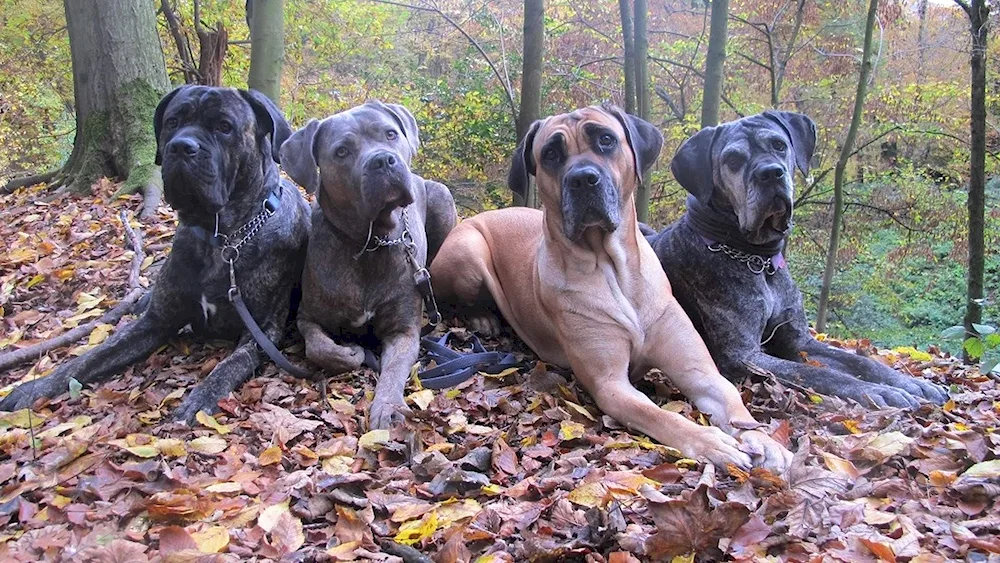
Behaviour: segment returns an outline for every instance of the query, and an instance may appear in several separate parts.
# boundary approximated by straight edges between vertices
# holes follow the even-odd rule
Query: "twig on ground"
[[[385,539],[379,540],[379,545],[385,553],[399,557],[403,559],[404,563],[432,563],[432,559],[416,550],[415,548],[403,545],[391,540]]]
[[[119,216],[124,226],[127,240],[135,253],[130,264],[129,279],[129,292],[118,304],[99,318],[68,331],[58,336],[28,347],[16,350],[0,355],[0,371],[5,370],[29,360],[36,359],[53,350],[73,343],[87,336],[100,324],[116,324],[124,315],[129,313],[145,292],[139,283],[139,276],[140,268],[145,256],[143,249],[141,235],[130,226],[123,210]]]

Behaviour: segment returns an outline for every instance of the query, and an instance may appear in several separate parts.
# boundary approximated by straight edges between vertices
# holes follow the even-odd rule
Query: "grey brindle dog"
[[[867,406],[917,407],[921,398],[940,404],[947,398],[944,390],[927,381],[901,374],[879,362],[820,343],[810,335],[801,297],[781,254],[792,221],[793,177],[796,167],[806,175],[816,142],[815,124],[807,117],[793,112],[770,111],[702,130],[682,144],[670,166],[678,182],[689,192],[686,215],[660,233],[644,232],[667,273],[675,295],[706,342],[721,372],[734,380],[768,371],[779,379],[810,387],[818,392],[856,401]],[[803,354],[824,365],[820,367],[804,363]]]
[[[321,120],[313,120],[291,136],[281,149],[282,164],[289,176],[311,193],[318,191],[302,284],[303,296],[296,323],[305,340],[307,358],[333,375],[358,369],[366,357],[362,346],[349,340],[360,335],[373,335],[382,346],[381,370],[369,414],[370,428],[385,428],[401,420],[405,410],[403,390],[418,356],[421,321],[421,299],[413,274],[428,265],[457,221],[454,199],[446,186],[411,173],[409,166],[419,147],[418,127],[412,114],[400,105],[372,101]]]
[[[292,133],[279,108],[259,92],[185,85],[165,95],[155,111],[154,128],[157,139],[156,164],[161,164],[165,199],[177,212],[179,221],[171,252],[159,274],[144,314],[86,354],[64,363],[46,377],[20,385],[0,403],[0,411],[27,407],[39,396],[53,397],[67,390],[71,377],[82,383],[98,383],[150,355],[187,326],[201,339],[239,339],[235,350],[199,383],[174,413],[179,420],[191,421],[199,410],[214,411],[218,402],[255,373],[262,356],[229,300],[230,270],[223,253],[233,260],[235,282],[249,310],[269,338],[276,342],[283,335],[290,308],[291,291],[300,278],[309,228],[309,208],[300,192],[292,184],[280,182],[276,161],[280,144]]]

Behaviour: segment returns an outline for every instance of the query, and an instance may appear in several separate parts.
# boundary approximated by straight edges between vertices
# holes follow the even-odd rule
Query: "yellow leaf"
[[[154,257],[150,255],[145,257],[140,266],[140,271],[144,271],[153,263]]]
[[[501,379],[505,378],[510,375],[517,373],[520,369],[517,367],[511,367],[505,369],[498,373],[494,374],[487,373],[483,372],[478,372],[483,376],[488,378]]]
[[[911,346],[904,346],[902,347],[898,347],[893,349],[894,352],[908,355],[912,360],[923,362],[928,362],[933,360],[933,356],[926,352],[920,351]]]
[[[859,421],[854,419],[847,419],[843,421],[844,426],[853,434],[859,434],[863,433],[859,425]]]
[[[189,534],[194,540],[199,550],[203,553],[220,553],[229,545],[230,537],[228,529],[223,526],[214,525],[210,526],[199,532]]]
[[[585,429],[582,424],[565,420],[560,422],[559,436],[561,440],[571,440],[583,437],[585,433]]]
[[[395,537],[395,541],[407,545],[412,545],[422,541],[433,536],[438,527],[438,517],[436,512],[432,511],[419,520],[408,522],[400,526],[399,531]]]
[[[75,271],[75,267],[67,267],[56,270],[54,273],[57,279],[61,281],[66,281],[72,279],[74,275]]]
[[[208,414],[204,411],[199,411],[196,415],[196,420],[203,425],[215,430],[222,435],[228,434],[231,430],[231,426],[220,424],[213,416]]]
[[[190,450],[199,453],[211,455],[220,453],[225,450],[227,446],[227,442],[223,438],[208,436],[203,436],[187,442]]]
[[[433,399],[433,391],[429,389],[425,389],[411,394],[406,398],[422,410],[425,410]]]
[[[460,502],[452,500],[442,502],[435,510],[439,521],[437,525],[443,529],[458,521],[475,516],[482,511],[482,507],[479,502],[474,499],[466,499]]]
[[[173,391],[163,398],[158,406],[163,407],[166,403],[174,400],[178,400],[182,398],[185,390],[182,386]]]
[[[857,479],[860,473],[851,461],[841,458],[833,454],[826,452],[822,452],[825,464],[830,470],[853,479]]]
[[[355,552],[361,545],[361,540],[355,540],[342,543],[334,547],[327,549],[326,553],[333,559],[343,561],[356,561]]]
[[[485,485],[481,487],[481,492],[489,496],[497,496],[503,492],[503,488],[496,484],[490,483],[492,484]]]
[[[996,460],[987,461],[974,464],[961,475],[962,478],[987,478],[994,479],[1000,477],[1000,459],[994,459]]]
[[[206,487],[206,491],[214,493],[236,493],[242,491],[242,484],[230,481],[228,482],[217,483]]]
[[[693,563],[695,559],[695,554],[696,553],[692,552],[685,555],[676,556],[671,559],[671,563]]]
[[[25,288],[29,289],[42,282],[46,280],[45,276],[41,274],[37,274],[28,281]]]
[[[445,394],[446,398],[451,399],[457,398],[458,396],[462,395],[463,391],[459,389],[451,389],[445,392]]]
[[[112,325],[104,323],[100,323],[92,330],[89,336],[88,343],[90,345],[96,345],[101,343],[107,338],[114,327]]]
[[[283,513],[288,513],[289,509],[288,501],[287,500],[282,503],[272,505],[264,509],[257,518],[257,525],[262,528],[265,532],[270,532],[275,526]]]
[[[388,429],[377,429],[366,433],[360,437],[358,443],[360,447],[371,450],[376,451],[382,448],[384,444],[390,441],[390,434]]]
[[[156,446],[163,455],[170,457],[181,457],[186,455],[187,451],[182,440],[170,438],[172,439],[161,439],[157,441]]]
[[[280,447],[276,445],[269,447],[262,451],[258,459],[258,461],[260,466],[267,466],[280,462],[282,458],[282,452]]]
[[[821,396],[813,394],[809,394],[809,399],[815,404],[820,404],[823,402],[823,398]]]
[[[13,427],[25,429],[31,426],[39,426],[46,418],[36,413],[32,413],[27,407],[19,410],[7,413],[0,413],[0,429]]]
[[[339,475],[351,473],[351,470],[354,460],[353,456],[332,456],[323,460],[321,466],[323,471],[330,475]]]
[[[100,290],[95,288],[95,293],[93,294],[85,292],[80,293],[77,298],[77,314],[97,307],[106,297],[98,291]]]
[[[565,404],[566,404],[575,411],[593,422],[597,422],[596,418],[591,414],[589,410],[582,406],[574,402],[568,400],[564,400]]]

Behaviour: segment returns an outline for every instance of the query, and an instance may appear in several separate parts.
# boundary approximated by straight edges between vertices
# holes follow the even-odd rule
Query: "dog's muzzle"
[[[745,236],[750,243],[761,244],[783,237],[791,227],[792,211],[791,191],[789,174],[785,167],[779,164],[770,163],[758,166],[751,174],[751,186],[747,194],[746,222],[741,226]]]
[[[390,216],[393,210],[413,203],[414,197],[410,183],[410,172],[406,164],[400,156],[390,151],[378,151],[367,157],[362,166],[363,173],[362,188],[363,195],[367,209],[372,220],[387,227],[392,227]]]
[[[562,179],[562,204],[564,233],[571,240],[577,240],[586,228],[597,227],[607,232],[614,232],[620,224],[619,193],[608,173],[590,162],[575,167],[566,172]]]
[[[224,189],[219,184],[218,166],[212,157],[212,152],[193,135],[178,134],[164,146],[161,170],[164,186],[164,196],[168,204],[179,210],[203,211],[215,214],[225,205]]]

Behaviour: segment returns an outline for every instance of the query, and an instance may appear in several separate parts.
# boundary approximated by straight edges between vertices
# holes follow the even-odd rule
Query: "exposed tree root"
[[[0,191],[4,194],[9,194],[20,188],[31,186],[42,183],[48,183],[59,173],[60,169],[55,169],[49,171],[25,177],[12,179],[6,183]]]
[[[40,343],[0,355],[0,371],[6,370],[27,361],[36,359],[53,350],[73,343],[89,335],[98,324],[115,324],[126,314],[130,312],[145,292],[139,283],[139,277],[141,265],[145,258],[141,234],[130,226],[124,211],[118,215],[124,227],[129,245],[134,252],[130,265],[128,283],[130,289],[126,296],[114,307],[99,318]]]

